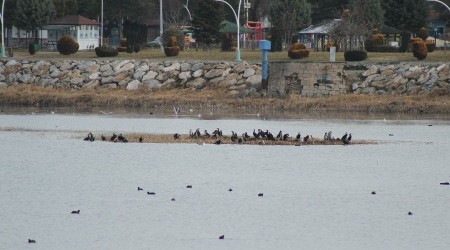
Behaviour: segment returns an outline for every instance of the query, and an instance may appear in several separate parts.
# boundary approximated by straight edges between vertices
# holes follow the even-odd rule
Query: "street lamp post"
[[[242,0],[239,0],[238,12],[236,15],[236,12],[232,6],[227,2],[224,0],[214,0],[218,2],[222,2],[229,6],[233,12],[234,15],[236,19],[237,27],[237,45],[236,56],[235,61],[241,61],[240,54],[240,23],[239,19]]]
[[[101,28],[100,33],[101,31],[100,38],[100,47],[104,46],[103,45],[103,37],[104,33],[103,35],[104,30],[103,23],[103,10],[104,6],[103,4],[103,0],[101,0]]]
[[[162,0],[160,0],[160,47],[162,52],[164,52],[163,41],[163,4]]]
[[[437,32],[438,30],[436,26],[434,29],[434,42],[436,44],[434,44],[436,48],[437,40]]]
[[[4,5],[6,0],[2,0],[2,6],[0,19],[1,23],[1,55],[2,57],[6,57],[5,50],[4,33]]]

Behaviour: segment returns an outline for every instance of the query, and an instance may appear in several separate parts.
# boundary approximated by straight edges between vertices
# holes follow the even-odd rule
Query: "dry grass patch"
[[[285,99],[261,97],[257,97],[238,99],[227,96],[227,89],[214,89],[206,88],[201,91],[189,89],[179,89],[163,90],[154,92],[142,90],[132,92],[120,89],[113,90],[109,89],[83,90],[72,91],[44,88],[32,85],[5,88],[0,90],[0,105],[7,106],[34,107],[63,107],[86,108],[93,107],[115,109],[134,109],[138,108],[149,109],[160,109],[171,110],[174,105],[186,110],[192,108],[196,110],[218,110],[244,113],[258,111],[288,111],[292,112],[309,111],[369,112],[400,113],[427,113],[446,114],[450,113],[450,101],[448,96],[435,95],[397,96],[344,95],[325,97],[304,97],[292,94]]]
[[[93,51],[80,51],[69,56],[65,56],[53,51],[41,50],[34,55],[30,55],[27,50],[21,49],[17,49],[14,53],[14,58],[23,59],[55,59],[59,60],[78,59],[82,60],[91,59],[105,60],[118,59],[147,59],[157,61],[175,60],[184,61],[234,61],[235,57],[235,52],[221,52],[217,47],[210,51],[205,51],[192,49],[181,51],[179,56],[169,59],[164,54],[160,49],[154,49],[146,48],[137,53],[119,53],[119,57],[109,58],[98,58]],[[270,52],[268,56],[269,61],[289,61],[312,62],[325,62],[329,61],[329,52],[319,52],[311,51],[309,57],[296,60],[289,59],[287,50],[281,52]],[[394,62],[403,61],[418,62],[412,53],[368,53],[368,62]],[[450,61],[450,51],[434,51],[433,53],[429,53],[427,57],[423,62],[446,62]],[[241,59],[250,62],[261,62],[261,50],[241,49]],[[336,62],[344,62],[344,52],[338,52],[336,55]]]

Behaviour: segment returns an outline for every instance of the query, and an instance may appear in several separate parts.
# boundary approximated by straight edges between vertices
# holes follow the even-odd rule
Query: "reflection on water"
[[[43,249],[337,249],[432,249],[446,247],[450,242],[447,236],[448,226],[450,201],[448,187],[438,184],[450,180],[449,155],[450,139],[447,135],[450,127],[450,121],[444,120],[336,119],[293,119],[265,119],[254,117],[247,119],[207,119],[192,117],[137,113],[104,115],[98,113],[86,115],[78,113],[66,115],[59,110],[54,114],[39,111],[36,115],[0,115],[0,167],[0,223],[0,249],[21,249],[27,247],[27,238],[38,241],[32,248]],[[92,143],[79,140],[76,135],[92,130],[93,134],[119,132],[169,133],[198,128],[212,130],[219,127],[228,135],[232,130],[242,133],[257,127],[275,131],[281,130],[294,134],[298,131],[319,136],[331,129],[336,135],[352,131],[354,138],[379,140],[387,143],[375,145],[287,147],[275,146],[160,144],[119,144],[96,141]],[[81,213],[74,216],[69,212],[79,209]],[[226,235],[224,240],[217,239],[221,235]],[[136,191],[139,185],[144,191]],[[157,195],[146,195],[153,191]]]

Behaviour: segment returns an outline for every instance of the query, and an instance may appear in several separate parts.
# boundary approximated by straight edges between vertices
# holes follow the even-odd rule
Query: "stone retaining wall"
[[[381,64],[367,65],[362,69],[354,71],[350,70],[345,75],[347,83],[350,86],[349,91],[353,93],[373,95],[411,95],[427,93],[433,93],[442,95],[446,95],[450,94],[450,63],[444,63],[416,64],[401,63],[399,64]],[[357,67],[361,68],[361,64]]]
[[[208,88],[223,87],[231,97],[241,97],[261,95],[261,74],[259,65],[252,65],[245,62],[239,63],[226,62],[216,63],[186,62],[153,62],[146,60],[114,60],[110,61],[98,60],[30,61],[22,61],[10,60],[0,62],[0,88],[25,84],[31,84],[51,88],[61,88],[70,90],[104,88],[114,89],[121,88],[131,91],[144,90],[154,91],[162,89],[181,88],[192,88],[198,90]]]
[[[329,96],[349,93],[375,95],[410,95],[433,92],[443,95],[450,95],[450,63],[390,63],[386,64],[306,63],[293,61],[283,62],[270,62],[269,67],[269,84],[267,90],[263,90],[261,84],[261,69],[260,64],[256,64],[229,62],[211,63],[193,62],[155,62],[147,60],[75,60],[53,61],[2,60],[0,64],[0,88],[29,84],[50,88],[56,88],[69,90],[102,88],[153,91],[162,89],[183,88],[190,88],[200,91],[206,88],[220,88],[226,95],[239,98],[266,95],[276,97],[284,97],[290,93],[298,94],[304,96]]]

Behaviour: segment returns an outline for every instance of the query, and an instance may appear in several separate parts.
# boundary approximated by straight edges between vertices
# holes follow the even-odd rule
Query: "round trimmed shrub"
[[[309,51],[304,44],[300,43],[295,43],[291,45],[288,51],[288,54],[289,58],[294,59],[299,59],[310,56],[309,55]]]
[[[169,57],[178,56],[180,49],[178,46],[173,46],[175,47],[164,47],[164,51],[166,56]]]
[[[429,40],[425,41],[425,44],[427,48],[427,51],[431,53],[432,52],[433,52],[436,46],[435,45],[434,41],[430,41]]]
[[[372,36],[371,34],[364,42],[364,44],[366,51],[371,52],[375,52],[377,51],[377,47],[380,46],[384,45],[384,37],[381,33],[380,35],[378,29],[374,29],[372,32]]]
[[[168,38],[170,40],[166,40],[165,44],[167,44],[164,48],[165,55],[168,57],[178,56],[180,49],[179,45],[178,47],[177,44],[177,39],[175,35]]]
[[[181,30],[175,29],[168,29],[164,31],[162,37],[162,41],[165,47],[171,47],[175,46],[184,47],[184,34]],[[172,39],[172,37],[175,37],[175,40]]]
[[[345,61],[363,61],[367,59],[367,51],[346,51],[344,54]]]
[[[427,29],[424,27],[423,27],[419,29],[417,33],[417,37],[418,37],[425,41],[428,38],[429,34],[428,29]]]
[[[95,50],[97,56],[100,57],[114,57],[118,55],[118,50],[114,48],[103,46],[101,47],[96,47]]]
[[[415,39],[412,44],[412,49],[414,57],[415,57],[419,60],[424,60],[427,56],[427,48],[423,40],[421,39]]]
[[[77,52],[79,48],[79,44],[71,37],[67,35],[66,35],[59,39],[59,40],[57,43],[57,50],[58,50],[60,54],[67,55],[73,54]]]

